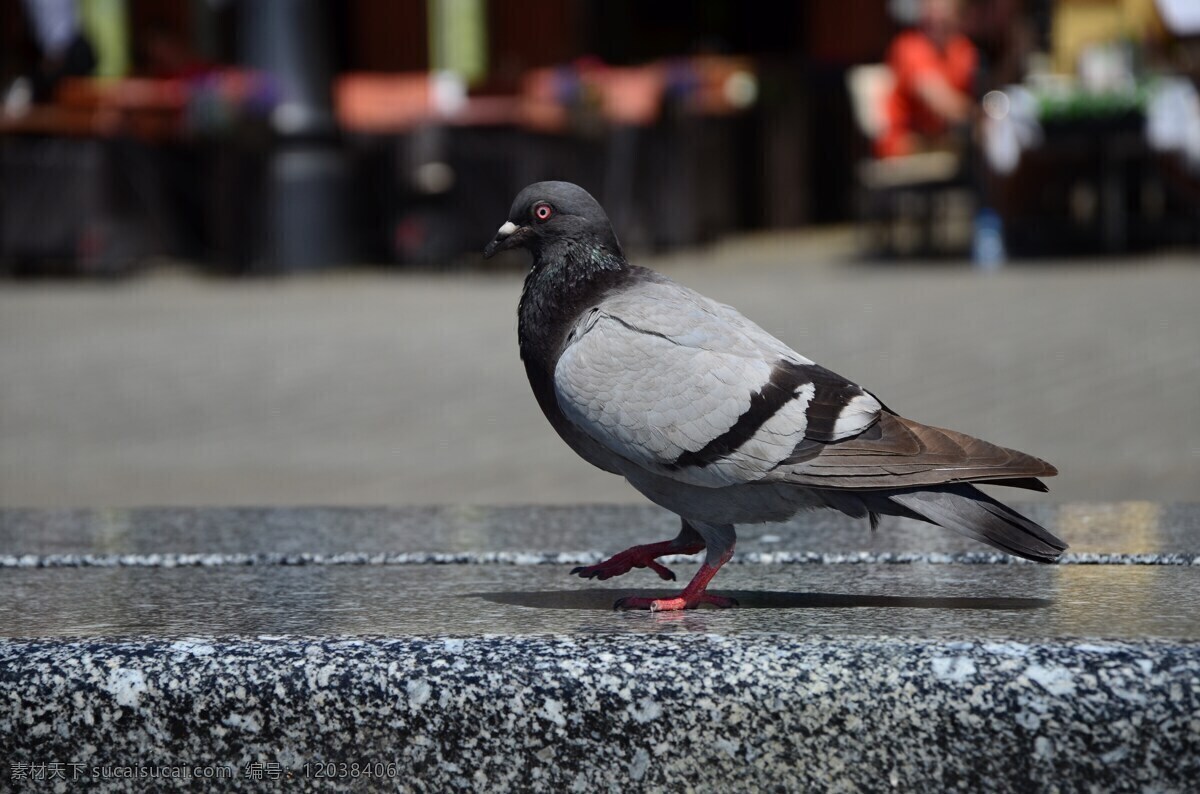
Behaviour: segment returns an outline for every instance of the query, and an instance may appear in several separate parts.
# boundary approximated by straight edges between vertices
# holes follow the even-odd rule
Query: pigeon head
[[[623,256],[619,243],[604,209],[587,191],[572,183],[557,181],[546,181],[532,184],[523,189],[514,200],[507,219],[484,250],[484,258],[490,258],[499,251],[522,246],[534,254],[535,262],[545,251],[562,245],[564,250],[581,245],[602,248],[619,257]]]

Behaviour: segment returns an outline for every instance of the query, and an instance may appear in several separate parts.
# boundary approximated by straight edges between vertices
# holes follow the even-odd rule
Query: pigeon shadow
[[[1053,605],[1050,599],[1006,597],[922,597],[737,590],[730,591],[722,590],[717,594],[735,597],[742,609],[893,608],[967,610],[1005,610],[1012,611],[1041,609]],[[588,590],[483,592],[466,594],[463,597],[477,597],[496,604],[543,609],[576,610],[612,610],[614,602],[619,598],[632,595],[643,596],[670,597],[678,593],[615,589],[586,589]]]

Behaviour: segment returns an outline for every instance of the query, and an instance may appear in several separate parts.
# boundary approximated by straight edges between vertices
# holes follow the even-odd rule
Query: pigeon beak
[[[511,221],[506,221],[499,229],[494,238],[485,248],[483,254],[485,259],[489,259],[497,252],[511,248],[520,244],[525,238],[523,232],[527,231],[527,227],[519,227]]]

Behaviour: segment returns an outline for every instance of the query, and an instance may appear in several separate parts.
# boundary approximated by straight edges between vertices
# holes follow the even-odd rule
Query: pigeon
[[[1056,475],[1055,467],[1031,455],[899,416],[868,390],[804,357],[729,306],[710,299],[650,269],[629,264],[603,207],[584,189],[568,182],[550,181],[531,184],[516,196],[506,219],[484,251],[484,258],[520,246],[533,256],[518,305],[519,351],[535,398],[552,427],[577,454],[600,469],[621,476],[648,499],[681,517],[681,530],[674,539],[633,547],[595,565],[576,568],[572,574],[602,580],[647,567],[668,581],[676,576],[657,560],[664,555],[706,553],[699,570],[678,596],[663,598],[633,596],[617,600],[614,608],[659,611],[736,606],[735,599],[707,592],[708,584],[734,553],[736,525],[784,521],[802,511],[826,507],[877,524],[881,515],[908,517],[948,528],[1023,559],[1053,563],[1068,546],[1041,526],[976,488],[976,482],[1047,491],[1040,478]]]

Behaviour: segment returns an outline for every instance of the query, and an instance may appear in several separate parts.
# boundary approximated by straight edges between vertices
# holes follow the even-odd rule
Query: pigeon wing
[[[959,482],[992,482],[1045,491],[1038,477],[1054,476],[1056,468],[1038,458],[954,431],[925,425],[894,414],[863,388],[798,354],[733,309],[660,277],[608,298],[585,314],[570,332],[555,371],[555,389],[560,408],[570,421],[614,452],[650,470],[690,484],[717,487],[763,480],[831,490],[879,490],[928,486]]]
[[[873,490],[930,486],[958,482],[989,482],[1045,491],[1046,487],[1035,478],[1058,474],[1053,466],[1031,455],[990,443],[959,432],[926,425],[883,411],[877,422],[858,435],[831,443],[820,443],[806,438],[770,475],[771,479],[817,488],[861,490]]]
[[[715,487],[758,481],[771,474],[808,440],[829,442],[859,434],[876,421],[882,408],[877,400],[854,384],[810,362],[735,311],[671,282],[653,281],[622,291],[585,313],[567,337],[553,376],[556,395],[562,414],[591,437],[624,458],[658,474],[695,485]]]

